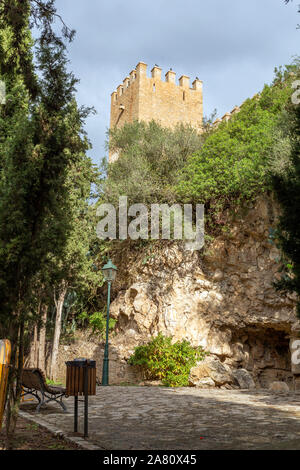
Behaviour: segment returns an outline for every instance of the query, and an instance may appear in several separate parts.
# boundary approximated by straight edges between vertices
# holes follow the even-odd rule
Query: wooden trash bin
[[[67,367],[66,386],[66,395],[71,396],[85,395],[85,375],[87,372],[87,382],[88,380],[87,389],[88,395],[96,395],[96,361],[85,359],[75,359],[74,361],[70,361],[66,362]]]
[[[96,361],[82,358],[66,362],[67,369],[66,384],[66,396],[74,396],[74,432],[77,432],[78,428],[78,396],[84,396],[84,437],[88,437],[88,395],[96,395]]]

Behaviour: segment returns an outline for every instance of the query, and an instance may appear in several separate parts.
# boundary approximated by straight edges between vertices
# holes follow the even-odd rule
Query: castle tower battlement
[[[176,74],[171,68],[165,75],[165,80],[162,80],[162,69],[156,64],[151,71],[151,77],[147,77],[147,64],[143,62],[139,62],[136,66],[111,95],[111,103],[110,128],[120,128],[126,123],[130,123],[136,120],[148,122],[152,120],[158,121],[164,127],[174,127],[177,123],[189,124],[201,132],[203,121],[203,104],[202,81],[196,78],[190,88],[190,77],[183,75],[179,78],[179,85],[176,84]],[[109,159],[110,163],[118,157],[110,152]]]

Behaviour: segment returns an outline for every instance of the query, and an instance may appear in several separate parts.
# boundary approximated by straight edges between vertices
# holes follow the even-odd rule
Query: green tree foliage
[[[148,344],[136,347],[134,353],[129,360],[129,364],[139,366],[147,380],[153,380],[157,379],[161,380],[164,385],[172,387],[190,385],[188,380],[191,367],[196,365],[197,361],[203,360],[206,354],[201,347],[193,348],[189,342],[185,340],[172,343],[172,338],[160,334],[151,340]]]
[[[93,334],[99,335],[102,339],[105,339],[106,327],[106,311],[105,313],[99,312],[95,312],[91,314],[87,314],[89,313],[85,311],[78,316],[78,320],[79,320],[84,323],[88,322],[87,323],[88,325],[91,329]],[[116,324],[117,320],[113,318],[109,318],[109,330],[113,330]]]
[[[274,133],[281,111],[292,94],[291,83],[295,64],[275,71],[275,77],[272,85],[265,85],[262,91],[251,99],[247,99],[242,105],[239,113],[235,114],[228,122],[223,122],[215,129],[208,123],[200,136],[190,127],[180,125],[174,130],[163,128],[157,123],[153,121],[148,124],[141,122],[126,124],[123,128],[112,130],[110,134],[110,150],[119,153],[119,159],[108,167],[103,199],[117,206],[119,195],[128,195],[128,204],[139,203],[149,204],[154,203],[204,203],[208,230],[213,230],[227,219],[222,216],[226,209],[235,207],[271,189],[269,166],[269,159],[273,144]]]
[[[84,121],[90,110],[78,107],[74,98],[76,82],[74,75],[67,70],[66,41],[74,36],[64,25],[62,38],[55,34],[52,25],[57,16],[53,0],[3,0],[0,4],[0,79],[6,83],[6,104],[2,105],[0,111],[0,306],[1,332],[12,341],[13,350],[9,389],[7,429],[9,437],[14,431],[21,391],[20,381],[24,350],[24,335],[32,320],[32,311],[36,310],[39,302],[38,294],[47,286],[47,277],[53,276],[52,269],[55,263],[55,275],[60,277],[64,263],[64,276],[74,280],[74,271],[78,273],[88,258],[87,254],[83,255],[83,247],[78,241],[86,225],[83,221],[89,189],[95,173],[86,155],[89,145],[83,127]],[[30,29],[33,23],[40,28],[40,34],[35,46],[32,40]],[[83,244],[87,245],[85,238]]]
[[[186,164],[188,156],[200,147],[202,142],[202,137],[191,127],[180,124],[174,130],[165,128],[154,121],[147,123],[137,121],[131,124],[126,124],[120,129],[115,129],[110,132],[110,149],[118,152],[120,157],[115,163],[109,165],[107,182],[104,189],[104,199],[113,204],[118,205],[119,195],[127,195],[129,204],[137,203],[174,202],[176,197],[173,188],[177,180],[178,171]]]
[[[35,100],[31,100],[22,69],[23,48],[19,46],[21,50],[19,59],[9,72],[5,69],[1,76],[7,85],[7,103],[1,111],[1,160],[2,172],[0,198],[0,247],[1,308],[6,316],[9,311],[26,310],[25,303],[31,300],[33,289],[32,283],[51,252],[60,255],[71,228],[71,222],[67,216],[70,206],[67,181],[71,166],[80,162],[81,154],[87,150],[88,146],[82,130],[82,121],[86,115],[86,110],[78,110],[73,99],[74,88],[76,81],[71,73],[66,72],[66,61],[65,48],[61,41],[48,42],[48,36],[45,31],[39,42],[37,53],[37,57],[41,78],[37,80],[39,93]],[[22,25],[14,22],[10,23],[5,14],[5,6],[7,2],[2,2],[0,12],[1,32],[1,53],[9,63],[9,55],[18,55],[15,45],[15,36],[23,38],[24,48],[31,49],[28,12],[29,2],[22,2],[25,12]],[[17,13],[20,8],[20,3],[15,1]]]
[[[205,204],[206,213],[214,217],[221,211],[233,204],[239,204],[245,199],[251,199],[270,188],[268,169],[268,161],[273,141],[273,132],[282,109],[291,95],[290,78],[284,80],[281,76],[281,71],[277,71],[276,78],[271,86],[266,85],[261,93],[245,101],[241,107],[240,112],[236,114],[227,122],[221,123],[217,129],[208,135],[202,147],[192,155],[182,170],[177,188],[178,197],[181,201]]]
[[[98,184],[99,180],[99,172],[92,163],[90,158],[84,153],[82,153],[78,162],[72,166],[67,176],[66,183],[68,190],[69,213],[65,215],[70,225],[70,230],[63,248],[57,257],[52,252],[48,258],[48,263],[47,270],[43,273],[49,276],[45,280],[49,285],[59,287],[63,281],[70,289],[81,291],[89,291],[95,286],[101,285],[102,279],[102,275],[98,270],[96,264],[97,248],[98,242],[95,227],[96,223],[95,208],[91,203],[91,198],[96,197],[91,190],[92,184]],[[39,276],[43,277],[42,271]]]
[[[281,280],[275,284],[277,289],[296,293],[299,300],[300,298],[300,221],[299,217],[300,205],[300,104],[297,104],[300,95],[298,86],[298,93],[294,101],[290,100],[287,104],[281,115],[274,137],[274,146],[272,158],[270,164],[272,179],[272,183],[275,194],[281,208],[281,214],[278,226],[275,235],[275,240],[282,251],[285,262],[285,266],[284,273]],[[294,73],[293,78],[295,82],[300,80],[300,59],[295,61],[299,69]],[[298,299],[298,315],[300,318],[300,302]]]

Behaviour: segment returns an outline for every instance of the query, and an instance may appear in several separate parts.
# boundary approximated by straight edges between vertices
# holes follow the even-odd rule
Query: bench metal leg
[[[63,403],[63,399],[65,396],[65,394],[57,395],[52,395],[48,394],[43,391],[38,392],[33,389],[29,389],[24,393],[22,394],[22,398],[23,397],[28,394],[33,395],[38,400],[38,404],[35,410],[36,413],[39,413],[42,406],[47,404],[48,402],[53,401],[54,401],[59,404],[62,408],[64,412],[67,412],[67,408],[65,404]]]
[[[64,404],[62,400],[64,396],[64,395],[59,397],[51,396],[44,395],[43,398],[42,402],[39,404],[36,410],[38,413],[42,405],[45,405],[51,401],[54,401],[59,404],[62,408],[64,412],[67,412],[67,408],[65,404]],[[47,400],[44,399],[46,396]]]
[[[65,404],[64,404],[62,400],[61,399],[58,403],[60,404],[64,412],[67,412],[67,408]]]
[[[43,400],[39,399],[39,403],[35,411],[37,412],[35,413],[39,413],[40,409],[43,404],[45,404],[44,394],[45,393],[41,392],[42,396],[42,399]]]

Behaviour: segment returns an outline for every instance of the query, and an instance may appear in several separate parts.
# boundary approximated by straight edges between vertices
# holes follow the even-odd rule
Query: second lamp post
[[[110,259],[109,259],[108,263],[102,267],[102,271],[104,278],[108,285],[107,304],[106,332],[106,341],[105,345],[103,365],[102,382],[103,387],[109,385],[109,362],[108,345],[109,323],[110,296],[111,286],[112,281],[115,279],[117,270],[116,265],[115,267]]]

